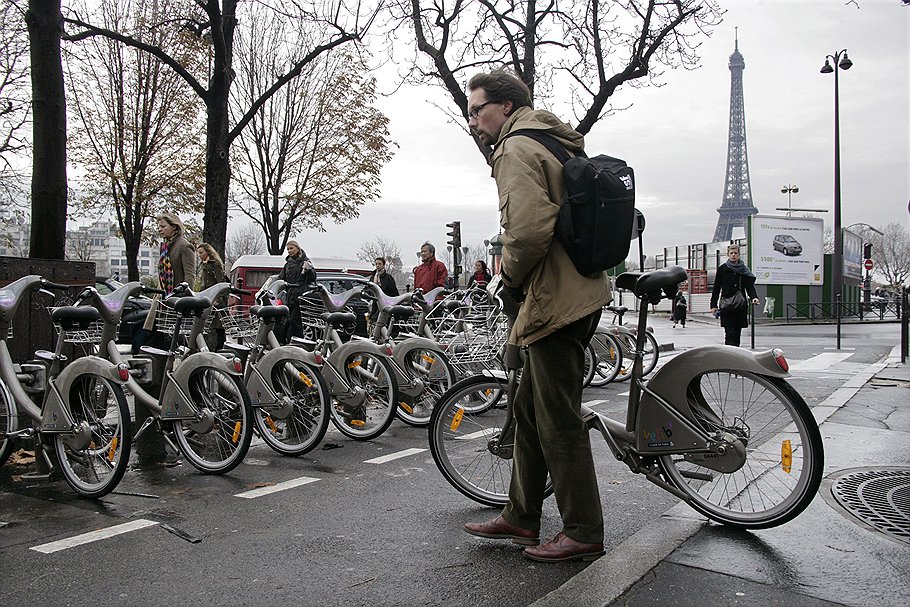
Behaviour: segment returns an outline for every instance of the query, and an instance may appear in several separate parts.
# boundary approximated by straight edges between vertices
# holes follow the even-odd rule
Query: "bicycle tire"
[[[0,467],[4,464],[11,454],[14,447],[14,439],[7,437],[7,434],[14,432],[18,429],[18,416],[16,404],[4,382],[0,379],[0,434],[3,438],[0,441]]]
[[[426,348],[415,348],[405,355],[402,367],[406,374],[423,382],[424,388],[422,392],[405,403],[403,396],[396,410],[396,416],[406,424],[416,427],[425,427],[429,424],[433,409],[441,396],[455,383],[455,372],[442,350]],[[407,411],[403,405],[407,406],[412,411]]]
[[[512,470],[512,460],[493,454],[488,447],[490,441],[503,424],[507,408],[506,403],[507,391],[506,381],[487,376],[479,375],[459,380],[440,400],[433,412],[428,430],[430,448],[434,461],[446,480],[463,495],[479,503],[489,506],[504,506],[508,501],[508,493]],[[484,393],[496,394],[494,403],[484,408],[472,407],[470,403]],[[545,496],[552,494],[552,485],[548,478]],[[482,409],[477,413],[472,413],[472,409]]]
[[[622,346],[622,359],[621,366],[614,381],[622,382],[629,380],[632,375],[632,369],[634,362],[636,344],[634,336],[624,334],[620,336],[615,336]],[[659,354],[659,347],[656,340],[651,333],[646,333],[644,356],[642,363],[642,377],[647,376],[657,365]]]
[[[395,417],[399,397],[394,372],[389,362],[382,357],[368,352],[352,352],[343,363],[342,367],[349,385],[364,390],[365,398],[363,403],[352,408],[342,403],[335,403],[330,409],[332,422],[342,434],[356,440],[369,440],[380,436],[391,424]]]
[[[594,349],[598,361],[594,376],[589,384],[594,387],[601,387],[609,383],[615,379],[622,365],[622,350],[618,342],[614,336],[608,333],[596,333],[592,338],[591,345]]]
[[[126,398],[121,386],[102,376],[92,373],[83,373],[74,379],[69,394],[64,395],[69,412],[80,431],[76,433],[53,433],[53,445],[59,470],[65,481],[80,495],[90,498],[100,498],[114,489],[122,478],[128,466],[131,448],[131,420]]]
[[[205,421],[185,420],[174,421],[171,426],[177,445],[189,463],[202,472],[208,474],[223,474],[232,470],[241,463],[251,444],[253,429],[253,412],[249,397],[239,378],[218,367],[203,366],[194,370],[187,381],[187,385],[182,387],[199,409],[212,418],[212,425]]]
[[[325,381],[317,369],[297,359],[282,359],[272,367],[271,377],[266,378],[271,388],[278,397],[279,403],[253,407],[253,418],[257,431],[267,445],[275,451],[285,456],[300,456],[313,450],[324,438],[329,422],[331,399]]]
[[[584,388],[588,387],[591,383],[597,369],[597,356],[593,347],[590,343],[584,350],[584,362],[582,386]]]
[[[731,434],[739,440],[727,452],[735,452],[738,444],[743,447],[742,461],[735,470],[725,473],[699,464],[706,463],[718,464],[718,458],[700,461],[697,454],[660,456],[659,462],[666,479],[691,497],[690,504],[696,511],[724,525],[749,529],[759,529],[777,526],[791,520],[806,508],[817,493],[823,473],[824,457],[821,435],[810,409],[800,395],[783,379],[742,372],[712,371],[699,376],[688,388],[689,404],[705,430],[713,433],[719,431]],[[720,463],[730,467],[738,463],[734,458]]]

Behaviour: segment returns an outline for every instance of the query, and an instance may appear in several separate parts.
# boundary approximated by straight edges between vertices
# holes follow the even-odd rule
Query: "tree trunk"
[[[223,99],[215,99],[213,93],[211,103],[218,105],[223,105],[221,109],[209,107],[207,123],[206,170],[206,182],[203,239],[214,247],[223,258],[226,239],[228,202],[230,178],[229,147],[227,117],[228,117],[226,91]]]
[[[63,24],[61,10],[61,0],[30,0],[26,18],[29,33],[33,103],[33,169],[31,191],[31,225],[29,258],[65,259],[67,193],[66,156],[66,107],[60,44]]]

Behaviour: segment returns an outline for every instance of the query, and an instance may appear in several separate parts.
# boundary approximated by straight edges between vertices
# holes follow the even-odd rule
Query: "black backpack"
[[[516,135],[527,136],[542,144],[562,162],[566,196],[560,208],[554,235],[562,245],[580,274],[587,276],[616,266],[626,259],[631,245],[635,212],[634,170],[622,160],[604,155],[589,158],[581,151],[573,158],[557,139],[547,133],[533,129],[521,129],[509,133],[506,138]]]

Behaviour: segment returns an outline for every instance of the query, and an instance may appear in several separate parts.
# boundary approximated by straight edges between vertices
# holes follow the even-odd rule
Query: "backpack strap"
[[[539,129],[518,129],[507,134],[500,143],[510,137],[518,135],[528,137],[536,141],[542,145],[560,161],[563,165],[572,158],[565,147],[553,136]],[[586,157],[583,151],[579,151],[576,156]]]

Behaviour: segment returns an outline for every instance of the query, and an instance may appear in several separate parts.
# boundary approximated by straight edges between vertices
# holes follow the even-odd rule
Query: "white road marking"
[[[493,434],[499,430],[499,428],[489,428],[482,430],[456,437],[456,440],[471,440]]]
[[[581,403],[584,405],[588,407],[592,407],[606,403],[608,401],[600,399],[602,400],[592,400],[587,402]]]
[[[803,372],[808,371],[817,371],[824,370],[852,356],[852,353],[824,353],[812,357],[806,360],[800,361],[796,361],[790,365],[790,370]]]
[[[248,499],[254,499],[266,495],[294,488],[320,480],[319,478],[305,477],[298,478],[268,486],[258,488],[248,491],[236,494],[233,496]]]
[[[129,522],[65,539],[36,546],[29,549],[46,554],[52,553],[126,533],[152,526],[158,525],[158,522],[144,519],[139,519]]]
[[[426,451],[428,449],[418,448],[412,448],[364,461],[364,463],[375,464],[380,464]]]

